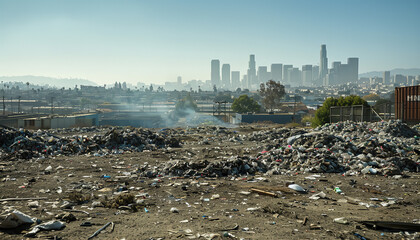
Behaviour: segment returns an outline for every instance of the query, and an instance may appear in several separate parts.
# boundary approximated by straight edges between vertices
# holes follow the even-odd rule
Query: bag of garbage
[[[42,224],[36,225],[31,231],[24,235],[26,237],[32,237],[36,235],[36,233],[37,233],[42,230],[48,230],[46,231],[53,230],[59,230],[65,227],[65,223],[64,223],[60,221],[54,220]]]
[[[15,228],[23,224],[31,224],[35,222],[37,218],[33,218],[19,211],[15,210],[13,212],[6,214],[0,216],[0,228],[4,229],[8,229]]]

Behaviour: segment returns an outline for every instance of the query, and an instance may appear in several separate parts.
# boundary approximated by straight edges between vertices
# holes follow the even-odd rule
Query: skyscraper
[[[267,67],[265,66],[259,66],[258,71],[258,84],[264,83],[268,81],[269,75],[268,77]]]
[[[349,69],[346,83],[353,82],[357,82],[358,80],[358,74],[359,58],[358,58],[352,57],[354,58],[348,58],[347,60],[347,64]]]
[[[222,86],[227,90],[229,90],[231,85],[230,78],[230,64],[223,64],[222,67]]]
[[[251,54],[253,55],[250,55],[249,66],[247,73],[247,87],[250,88],[251,86],[252,85],[257,83],[256,68],[255,55]]]
[[[298,68],[294,68],[292,67],[287,69],[287,77],[292,87],[296,87],[301,85],[301,72]]]
[[[217,59],[215,59],[211,61],[211,81],[212,85],[220,86],[220,61]]]
[[[289,74],[288,73],[288,69],[293,68],[293,65],[283,65],[283,83],[286,84],[290,84],[289,77],[288,79]]]
[[[231,88],[232,90],[236,90],[236,89],[241,87],[240,82],[240,72],[238,71],[232,71],[231,74]]]
[[[312,67],[312,84],[317,86],[321,86],[322,85],[320,81],[319,80],[319,66],[315,65],[313,66]]]
[[[312,85],[312,65],[303,65],[302,68],[302,85],[304,86],[308,86]]]
[[[277,82],[282,82],[282,70],[283,64],[272,64],[271,67],[271,74],[272,80],[276,81]]]
[[[328,72],[328,60],[327,55],[326,46],[324,43],[322,46],[321,44],[320,59],[320,67],[319,78],[323,80]]]
[[[390,71],[384,71],[383,76],[383,80],[385,85],[389,85],[390,83]]]

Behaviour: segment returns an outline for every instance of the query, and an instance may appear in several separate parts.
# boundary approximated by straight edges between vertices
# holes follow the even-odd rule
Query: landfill
[[[314,129],[290,127],[265,123],[249,124],[234,127],[205,125],[190,127],[155,129],[124,127],[99,127],[41,130],[31,130],[0,128],[0,182],[2,186],[0,196],[0,239],[35,237],[41,239],[285,239],[348,239],[419,239],[420,179],[420,144],[419,125],[409,126],[399,120],[371,123],[343,122],[325,125]]]

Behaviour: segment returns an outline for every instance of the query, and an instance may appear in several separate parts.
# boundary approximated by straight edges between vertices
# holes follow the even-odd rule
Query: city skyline
[[[116,81],[155,83],[160,84],[169,81],[176,82],[178,75],[187,81],[194,79],[205,81],[210,79],[209,61],[218,58],[221,64],[230,64],[231,71],[240,71],[242,77],[249,68],[249,54],[257,55],[256,66],[269,66],[273,63],[289,64],[299,68],[305,65],[320,65],[319,45],[327,44],[329,62],[338,61],[345,62],[348,57],[359,57],[359,73],[389,70],[396,68],[420,68],[420,31],[416,25],[420,1],[351,1],[244,1],[239,4],[233,1],[217,1],[201,2],[184,0],[180,1],[83,1],[59,2],[50,0],[30,1],[14,1],[0,0],[0,76],[34,75],[55,77],[88,79],[99,84],[110,84]]]

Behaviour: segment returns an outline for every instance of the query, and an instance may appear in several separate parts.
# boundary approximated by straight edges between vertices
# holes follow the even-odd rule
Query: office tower
[[[396,74],[394,77],[394,83],[398,85],[404,85],[406,82],[406,77],[400,74]]]
[[[216,59],[211,61],[211,81],[212,85],[220,86],[220,61]]]
[[[321,86],[322,84],[319,80],[319,66],[314,65],[313,67],[312,65],[312,84],[316,86]]]
[[[327,83],[328,81],[328,85],[338,85],[344,83],[344,79],[343,76],[345,73],[347,68],[344,63],[342,66],[341,62],[337,61],[334,62],[332,62],[331,67],[329,70],[327,75],[326,78],[328,78]]]
[[[261,66],[259,67],[258,68],[258,76],[257,74],[258,80],[258,84],[264,83],[268,81],[269,79],[268,73],[267,71],[267,67],[265,66]]]
[[[240,82],[240,72],[238,71],[232,71],[231,74],[231,88],[232,90],[236,90],[236,89],[241,87]]]
[[[327,56],[326,45],[321,45],[320,56],[320,67],[319,78],[323,80],[328,72],[328,60]]]
[[[226,90],[230,89],[231,84],[230,80],[230,64],[223,64],[222,67],[222,85]]]
[[[382,82],[386,85],[389,85],[390,83],[390,71],[384,71],[383,76],[383,81],[385,82]]]
[[[257,83],[256,68],[255,55],[250,55],[249,66],[247,73],[247,88],[249,88],[253,85]]]
[[[271,77],[273,81],[278,82],[282,82],[282,71],[283,65],[281,64],[272,64],[271,67]]]
[[[283,83],[286,84],[290,84],[290,82],[288,78],[288,69],[293,68],[293,65],[283,65]]]
[[[241,84],[242,88],[247,89],[248,87],[248,78],[247,80],[248,77],[246,73],[245,76],[244,74],[241,82]]]
[[[348,74],[346,83],[355,82],[359,81],[358,80],[358,74],[359,58],[358,58],[352,57],[354,58],[348,58],[347,61],[348,69]]]
[[[305,86],[311,86],[312,84],[312,65],[303,65],[302,68],[302,85]]]
[[[288,68],[287,71],[287,79],[288,79],[291,86],[293,87],[300,86],[301,84],[301,71],[297,68]]]

